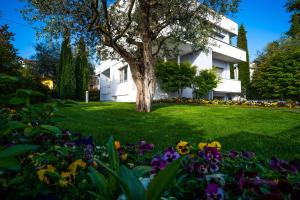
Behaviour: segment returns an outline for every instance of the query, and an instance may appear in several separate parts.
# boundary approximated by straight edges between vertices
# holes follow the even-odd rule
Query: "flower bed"
[[[234,105],[254,107],[268,107],[277,108],[281,107],[292,108],[298,108],[300,107],[300,103],[296,101],[279,101],[273,100],[275,101],[268,100],[270,101],[264,100],[250,100],[238,101],[226,100],[228,101],[222,100],[212,100],[200,99],[180,98],[169,98],[171,99],[166,99],[154,100],[154,103],[170,103],[185,104],[189,104],[210,105]]]
[[[96,146],[92,137],[87,137],[68,131],[64,131],[60,134],[42,133],[34,137],[32,141],[38,148],[30,152],[17,157],[21,164],[20,170],[16,171],[2,168],[0,195],[9,199],[31,198],[36,199],[46,198],[57,199],[92,199],[96,197],[102,199],[136,199],[127,193],[124,185],[128,185],[129,190],[133,193],[140,191],[157,190],[163,186],[162,196],[166,199],[284,199],[296,199],[300,194],[300,161],[285,161],[273,158],[269,161],[257,160],[253,152],[238,152],[233,150],[229,152],[222,152],[221,144],[216,141],[209,143],[190,144],[186,141],[180,141],[173,146],[168,147],[162,152],[155,151],[154,145],[145,141],[141,141],[136,144],[123,144],[110,138],[107,146]],[[133,188],[130,187],[134,178],[138,180]],[[168,182],[165,184],[157,181],[156,177]],[[126,170],[126,176],[124,175],[122,170]],[[138,199],[143,198],[139,195]],[[110,184],[112,180],[116,181]]]
[[[241,152],[234,151],[224,152],[219,142],[215,141],[196,144],[190,144],[186,141],[181,141],[168,147],[163,151],[156,150],[154,144],[142,140],[134,144],[122,144],[111,137],[105,146],[96,145],[91,136],[86,136],[66,130],[62,131],[54,125],[62,118],[57,113],[57,106],[67,103],[60,100],[37,105],[30,104],[30,97],[35,94],[33,90],[20,90],[0,102],[0,199],[102,199],[106,200],[117,199],[141,200],[172,199],[297,199],[300,195],[300,161],[296,160],[288,162],[274,157],[268,161],[257,160],[254,153],[245,151]],[[0,76],[0,84],[5,84],[16,81],[14,77]]]

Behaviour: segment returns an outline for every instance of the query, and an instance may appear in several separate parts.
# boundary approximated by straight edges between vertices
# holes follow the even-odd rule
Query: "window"
[[[127,76],[128,72],[127,74],[128,67],[127,64],[126,66],[119,69],[120,73],[120,83],[126,82],[128,79],[128,74]]]
[[[215,67],[217,75],[221,78],[222,78],[222,76],[224,69],[220,67]]]

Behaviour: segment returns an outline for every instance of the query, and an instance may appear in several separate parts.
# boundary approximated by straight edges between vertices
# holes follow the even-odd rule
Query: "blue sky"
[[[269,42],[279,39],[289,28],[289,14],[285,12],[284,5],[287,0],[241,0],[239,12],[230,18],[238,23],[245,25],[247,32],[250,60],[256,59],[257,51],[261,51]],[[27,22],[23,20],[17,9],[21,8],[24,4],[18,0],[0,0],[0,10],[4,13],[0,17],[0,25],[6,23],[9,25],[10,29],[15,35],[14,45],[19,51],[19,55],[25,58],[30,58],[34,53],[34,47],[37,42],[35,35],[35,32]]]

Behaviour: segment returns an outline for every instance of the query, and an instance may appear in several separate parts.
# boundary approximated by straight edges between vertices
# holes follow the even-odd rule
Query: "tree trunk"
[[[151,42],[147,40],[144,40],[143,47],[143,59],[140,60],[142,61],[136,62],[129,62],[130,68],[132,73],[132,77],[136,85],[137,90],[136,101],[136,111],[141,112],[150,112],[153,98],[155,91],[155,79],[153,59],[152,55]]]

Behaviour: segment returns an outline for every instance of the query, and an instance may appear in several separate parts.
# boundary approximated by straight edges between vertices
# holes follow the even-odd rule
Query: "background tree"
[[[281,39],[268,44],[264,51],[259,56],[255,61],[256,65],[256,68],[253,75],[252,87],[257,91],[261,98],[268,99],[277,99],[286,100],[290,99],[295,100],[300,100],[300,40],[299,33],[300,35],[299,26],[299,21],[295,20],[295,16],[299,14],[300,6],[300,0],[288,0],[286,7],[287,11],[294,13],[291,17],[291,28],[287,33],[287,37]]]
[[[55,0],[51,1],[37,0],[34,1],[28,0],[29,6],[22,11],[24,17],[32,22],[38,21],[37,28],[46,34],[51,36],[58,35],[63,32],[64,27],[69,27],[75,37],[79,33],[84,34],[85,40],[89,42],[90,47],[97,47],[98,52],[104,60],[108,55],[111,58],[120,57],[129,64],[133,79],[137,88],[136,107],[137,111],[146,112],[150,111],[155,88],[155,82],[154,63],[156,59],[173,54],[179,54],[179,44],[183,41],[190,41],[196,51],[205,49],[209,37],[212,33],[216,23],[220,21],[221,15],[236,11],[239,0],[158,0],[131,0],[125,1],[89,0],[83,1],[75,0],[67,1]],[[208,22],[208,18],[213,19]],[[42,27],[40,22],[44,22]]]
[[[238,32],[237,43],[237,47],[246,51],[246,62],[243,62],[239,64],[239,80],[241,80],[242,92],[243,93],[247,95],[247,91],[249,87],[250,80],[249,61],[249,56],[247,40],[246,31],[244,26],[242,24],[239,28]]]
[[[300,1],[298,0],[288,0],[288,1],[285,6],[287,11],[292,13],[291,20],[290,19],[291,26],[288,32],[287,31],[287,35],[294,38],[298,37],[299,39],[300,27]]]
[[[88,63],[88,53],[86,49],[85,43],[83,37],[81,37],[79,41],[77,49],[77,53],[75,61],[75,66],[76,86],[76,96],[78,100],[83,100],[85,95],[85,91],[89,90],[88,89],[88,85],[90,74]]]
[[[19,72],[20,68],[20,59],[17,55],[17,51],[18,50],[13,47],[12,41],[14,41],[14,35],[13,33],[9,31],[9,27],[5,24],[0,26],[0,73],[5,73],[13,75],[15,75]]]
[[[209,69],[211,70],[201,70],[199,73],[199,75],[195,76],[193,83],[194,95],[195,93],[196,98],[201,98],[206,95],[215,88],[216,88],[219,82],[219,79],[217,74],[214,69]]]
[[[181,63],[179,66],[178,63],[171,61],[167,61],[169,62],[159,62],[155,67],[155,73],[158,80],[160,84],[160,87],[167,92],[177,92],[179,97],[182,97],[182,92],[184,88],[191,87],[193,80],[194,77],[196,73],[196,68],[189,63],[187,62]]]
[[[59,93],[61,98],[74,99],[76,95],[76,84],[75,71],[74,66],[72,62],[73,57],[72,56],[72,52],[70,43],[70,39],[68,35],[66,35],[62,44],[60,58],[60,64],[58,70],[58,75]]]
[[[289,99],[296,100],[300,100],[300,43],[299,41],[283,39],[277,42],[270,43],[264,52],[256,59],[257,67],[254,73],[252,84],[254,88],[258,91],[262,98],[267,99],[276,99],[285,100]]]
[[[36,62],[34,65],[34,67],[36,71],[39,75],[41,77],[48,78],[54,81],[55,82],[57,81],[57,77],[56,70],[59,66],[60,51],[60,47],[58,43],[49,43],[51,44],[45,43],[39,43],[35,46],[35,50],[36,54],[32,57]]]

